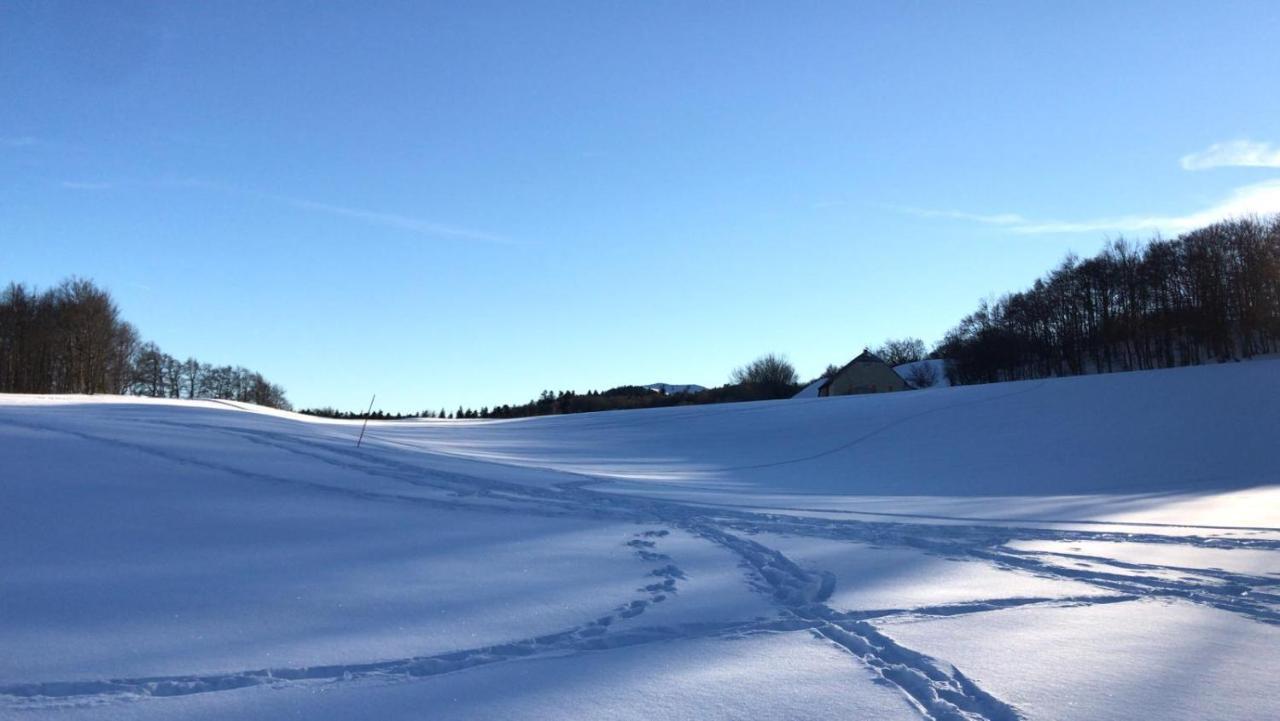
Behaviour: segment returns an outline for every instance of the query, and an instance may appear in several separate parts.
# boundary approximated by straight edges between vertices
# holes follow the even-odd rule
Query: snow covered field
[[[949,719],[1264,719],[1280,709],[1280,360],[1228,365],[853,397],[675,408],[502,421],[410,421],[371,424],[362,448],[353,447],[359,423],[321,420],[221,402],[168,402],[132,398],[0,396],[0,719],[322,718]]]

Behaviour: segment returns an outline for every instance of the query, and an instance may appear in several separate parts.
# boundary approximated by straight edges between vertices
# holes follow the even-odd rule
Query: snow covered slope
[[[919,389],[948,387],[951,385],[946,372],[947,361],[943,359],[927,359],[898,365],[894,367],[895,372],[914,387]],[[933,379],[931,383],[925,384],[916,381],[930,378]]]
[[[819,391],[826,379],[824,378],[819,378],[810,382],[792,397],[794,399],[819,398]]]
[[[727,492],[734,498],[764,494],[826,494],[845,498],[1018,496],[1039,498],[1093,494],[1134,499],[1183,494],[1194,497],[1273,484],[1279,481],[1274,451],[1280,412],[1280,362],[1261,362],[856,396],[670,408],[496,422],[440,423],[385,424],[369,431],[378,441],[435,454],[578,474],[594,480],[631,481],[617,486],[653,492]],[[1090,512],[1073,504],[1062,511],[1087,519]]]
[[[310,418],[232,403],[0,395],[0,718],[422,718],[590,718],[1179,719],[1268,717],[1280,703],[1272,678],[1280,675],[1280,361],[841,398],[673,408],[506,421],[375,422],[357,450],[358,423]]]

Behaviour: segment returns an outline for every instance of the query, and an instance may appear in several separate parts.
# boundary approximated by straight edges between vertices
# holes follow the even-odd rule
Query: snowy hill
[[[949,387],[950,383],[946,373],[946,359],[926,359],[894,366],[894,371],[916,389],[930,388]]]
[[[0,397],[0,718],[421,718],[595,718],[1160,719],[1266,718],[1280,703],[1280,490],[1275,438],[1280,425],[1280,360],[853,397],[684,407],[494,421],[372,422],[362,448],[353,447],[359,423],[312,418],[236,404],[109,397]]]
[[[826,379],[821,377],[810,382],[792,397],[793,399],[814,398],[818,398],[821,386],[825,383]]]

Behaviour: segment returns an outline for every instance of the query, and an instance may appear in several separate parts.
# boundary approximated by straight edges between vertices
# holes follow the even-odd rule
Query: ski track
[[[827,519],[748,510],[743,506],[690,503],[591,490],[602,478],[547,468],[575,480],[539,487],[429,468],[380,455],[375,448],[358,449],[280,432],[168,421],[145,421],[153,425],[226,434],[352,472],[405,484],[407,493],[371,491],[255,471],[220,462],[192,458],[149,445],[8,419],[9,425],[69,435],[94,443],[107,443],[174,462],[200,466],[252,480],[287,485],[369,501],[405,503],[482,512],[627,520],[650,526],[623,542],[652,569],[639,580],[638,596],[600,617],[558,632],[491,646],[434,655],[349,664],[291,668],[267,668],[223,673],[80,681],[50,681],[0,686],[0,694],[14,708],[108,703],[304,682],[334,682],[375,677],[396,679],[432,676],[511,660],[590,652],[679,639],[732,637],[750,634],[806,631],[842,650],[900,693],[924,718],[936,721],[1012,721],[1025,718],[1019,709],[991,695],[952,665],[901,646],[869,623],[878,618],[957,616],[1034,606],[1080,606],[1161,597],[1201,604],[1270,624],[1280,624],[1280,579],[1210,569],[1130,563],[1104,557],[1017,550],[1004,545],[1013,540],[1099,540],[1280,551],[1280,540],[1053,529],[976,523],[943,525],[896,520]],[[1000,598],[913,608],[839,612],[826,604],[838,581],[830,572],[808,570],[750,537],[765,532],[919,550],[952,559],[977,560],[1016,571],[1091,584],[1109,593],[1089,596]],[[779,611],[774,619],[612,629],[617,620],[639,617],[650,607],[678,595],[685,572],[660,548],[669,528],[679,528],[734,553],[754,589],[770,597]],[[480,468],[505,465],[469,459]],[[864,441],[861,437],[821,455]]]

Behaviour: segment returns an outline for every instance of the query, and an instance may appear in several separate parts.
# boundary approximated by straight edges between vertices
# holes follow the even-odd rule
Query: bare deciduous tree
[[[918,389],[929,388],[934,386],[938,379],[938,375],[934,366],[930,363],[921,362],[913,365],[906,375],[905,380],[912,386]]]
[[[917,338],[908,337],[900,339],[888,339],[874,353],[892,367],[925,359],[926,349],[924,342]]]
[[[141,343],[136,328],[120,319],[118,309],[108,293],[88,280],[72,278],[43,293],[14,282],[0,293],[0,392],[39,393],[130,393],[159,397],[210,397],[231,398],[278,407],[289,407],[283,389],[247,369],[226,367],[217,378],[209,367],[194,360],[180,361],[161,351],[154,343]]]
[[[755,386],[769,397],[784,397],[794,391],[798,378],[795,368],[781,355],[771,353],[760,357],[748,364],[734,370],[731,374],[731,382],[737,385]]]
[[[1084,260],[1071,256],[1027,290],[984,303],[947,335],[937,352],[955,363],[947,368],[957,382],[972,383],[1188,365],[1280,351],[1280,215],[1268,219],[1248,218],[1222,222],[1186,233],[1175,240],[1156,239],[1143,246],[1116,239],[1095,257]]]

